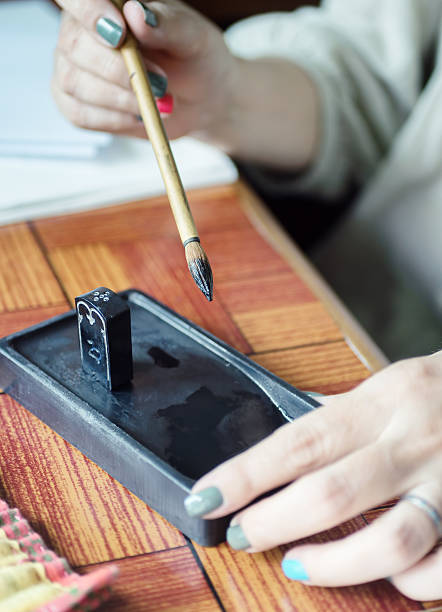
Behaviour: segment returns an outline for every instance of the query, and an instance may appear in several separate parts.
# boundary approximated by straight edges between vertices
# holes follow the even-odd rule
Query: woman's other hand
[[[440,518],[442,514],[442,351],[431,356],[398,362],[372,377],[350,392],[324,398],[323,407],[278,430],[256,446],[218,467],[198,481],[185,503],[190,515],[215,518],[237,511],[227,535],[229,543],[235,548],[255,552],[304,538],[335,526],[370,508],[399,496],[403,499],[372,524],[344,539],[323,544],[294,545],[285,555],[283,569],[288,577],[313,585],[330,586],[351,585],[388,577],[401,592],[414,599],[437,599],[442,597],[442,549],[431,552],[442,535]],[[282,486],[282,490],[240,510],[264,493]]]

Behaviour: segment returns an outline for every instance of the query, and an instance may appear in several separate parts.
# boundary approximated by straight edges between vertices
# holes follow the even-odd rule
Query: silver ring
[[[431,520],[435,527],[439,538],[442,538],[442,517],[433,505],[423,498],[417,495],[411,494],[406,494],[399,499],[402,501],[407,501],[411,503],[420,509],[424,511]]]

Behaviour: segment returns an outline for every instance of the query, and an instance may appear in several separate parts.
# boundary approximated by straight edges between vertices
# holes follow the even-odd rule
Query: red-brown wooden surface
[[[328,393],[342,392],[351,388],[369,375],[367,368],[351,350],[334,319],[293,268],[290,262],[270,245],[281,237],[273,227],[269,240],[255,227],[250,202],[245,207],[244,188],[238,185],[192,192],[189,199],[214,271],[216,301],[207,304],[189,276],[167,201],[162,197],[101,210],[0,228],[0,335],[6,335],[71,308],[74,296],[103,284],[117,291],[134,286],[153,295],[296,386]],[[80,572],[86,572],[103,563],[116,562],[122,572],[106,610],[142,611],[175,610],[193,611],[238,610],[406,611],[423,609],[423,604],[405,599],[387,582],[341,589],[310,588],[286,579],[280,569],[282,549],[255,555],[232,551],[226,544],[207,550],[188,542],[183,535],[112,478],[4,393],[0,398],[0,495],[13,507],[18,506],[47,543]],[[371,512],[314,539],[320,541],[343,536],[363,526],[377,512]]]

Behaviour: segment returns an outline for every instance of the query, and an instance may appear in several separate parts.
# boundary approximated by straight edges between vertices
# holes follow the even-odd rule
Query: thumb
[[[160,2],[156,0],[142,2],[135,0],[129,0],[124,6],[124,15],[132,32],[143,47],[165,52],[180,59],[187,59],[198,54],[207,38],[208,29],[216,27],[189,6],[175,0],[164,0]]]
[[[123,42],[126,34],[126,24],[120,11],[111,0],[70,0],[56,0],[60,7],[69,13],[97,38],[101,42],[107,45],[116,48]]]

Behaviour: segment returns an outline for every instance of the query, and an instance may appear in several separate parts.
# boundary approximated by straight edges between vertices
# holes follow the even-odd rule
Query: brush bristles
[[[212,271],[206,253],[199,242],[193,241],[185,246],[185,253],[190,273],[198,287],[206,297],[208,301],[212,301],[213,295],[213,280]]]

